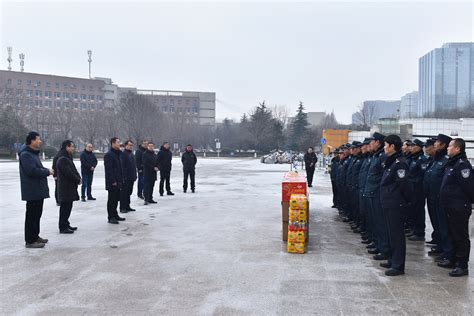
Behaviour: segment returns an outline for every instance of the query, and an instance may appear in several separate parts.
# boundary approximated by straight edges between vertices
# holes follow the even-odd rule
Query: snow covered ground
[[[320,170],[315,177],[316,186],[310,190],[311,222],[309,252],[304,255],[288,254],[281,237],[280,181],[290,165],[264,165],[257,160],[233,159],[200,159],[197,165],[197,194],[182,193],[181,170],[176,159],[172,177],[173,197],[159,197],[156,185],[154,195],[159,204],[146,206],[133,195],[132,206],[138,211],[123,215],[128,219],[119,225],[108,225],[106,213],[106,195],[103,168],[100,164],[95,175],[92,192],[98,201],[75,202],[70,221],[80,229],[73,235],[60,235],[57,228],[58,208],[52,198],[45,202],[40,235],[51,240],[44,249],[25,249],[23,240],[24,204],[20,199],[18,167],[17,162],[0,162],[0,260],[1,274],[0,305],[2,314],[46,315],[67,314],[108,314],[112,315],[163,314],[193,315],[198,314],[417,314],[474,314],[474,271],[471,264],[471,276],[458,279],[447,277],[447,270],[436,267],[423,244],[410,242],[407,249],[406,275],[398,278],[385,277],[377,262],[371,260],[360,240],[346,225],[336,220],[336,211],[330,208],[332,200],[329,177]],[[50,193],[54,191],[54,181],[49,179]]]

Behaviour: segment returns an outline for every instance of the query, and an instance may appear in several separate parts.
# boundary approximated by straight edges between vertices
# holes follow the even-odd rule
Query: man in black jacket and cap
[[[188,184],[188,177],[190,177],[191,185],[191,189],[192,193],[195,193],[195,166],[197,162],[197,158],[194,152],[193,153],[193,148],[191,144],[188,144],[185,151],[182,156],[181,159],[183,166],[184,179],[183,180],[183,192],[185,193],[187,192]]]
[[[158,153],[157,157],[158,163],[158,167],[160,171],[160,181],[159,188],[160,196],[163,196],[164,192],[164,184],[166,184],[167,195],[175,195],[171,190],[170,183],[170,174],[172,167],[172,153],[170,150],[170,146],[168,142],[164,142],[161,147]]]
[[[120,139],[114,136],[111,140],[111,147],[109,151],[104,155],[104,169],[105,173],[106,189],[108,192],[108,200],[107,204],[108,220],[109,224],[117,224],[121,221],[123,221],[126,219],[119,216],[117,210],[118,205],[120,198],[120,192],[122,187],[123,181],[123,177],[121,164],[120,159],[121,152],[120,147]]]
[[[58,197],[60,202],[59,217],[59,230],[61,234],[72,234],[77,228],[70,225],[69,219],[73,205],[73,202],[79,200],[79,196],[77,190],[78,187],[81,183],[81,178],[73,162],[73,154],[75,150],[75,144],[69,140],[65,140],[62,144],[59,157],[57,161]]]
[[[53,169],[44,168],[39,158],[39,154],[42,141],[39,134],[35,132],[30,132],[26,138],[25,146],[19,154],[19,165],[21,188],[21,194],[22,200],[26,202],[25,235],[25,248],[43,248],[49,240],[39,237],[40,229],[40,221],[43,210],[44,199],[49,197],[49,189],[47,181],[47,177],[54,174]]]
[[[449,226],[449,232],[454,248],[454,259],[455,269],[449,273],[450,276],[457,277],[468,275],[468,265],[470,253],[469,223],[469,219],[472,213],[472,203],[474,203],[474,176],[472,172],[472,167],[466,156],[465,149],[465,141],[461,138],[455,138],[449,144],[447,151],[449,158],[445,170],[441,186],[440,195],[440,204],[447,211]]]
[[[130,197],[133,191],[134,182],[136,181],[137,177],[137,172],[135,158],[133,152],[133,143],[131,140],[127,140],[124,145],[125,145],[124,150],[121,155],[121,162],[123,177],[123,186],[121,190],[120,209],[120,213],[125,213],[136,210],[130,207]]]
[[[305,168],[306,170],[308,187],[312,187],[313,178],[317,161],[318,161],[316,154],[314,152],[314,148],[310,146],[304,156]]]
[[[143,140],[139,147],[135,152],[135,159],[138,173],[137,190],[137,194],[138,198],[143,199],[144,199],[143,192],[144,188],[144,184],[143,163],[143,155],[147,149],[149,143],[145,140]]]
[[[156,204],[157,202],[153,200],[153,196],[154,186],[157,179],[157,174],[158,168],[157,157],[154,151],[154,142],[147,142],[147,150],[143,153],[142,160],[143,165],[144,187],[144,195],[145,205],[152,204]]]
[[[82,180],[81,195],[81,199],[84,203],[86,200],[86,190],[87,192],[87,200],[96,200],[93,196],[92,198],[91,190],[94,172],[97,165],[97,159],[93,151],[93,144],[87,143],[84,150],[80,155],[81,167]]]

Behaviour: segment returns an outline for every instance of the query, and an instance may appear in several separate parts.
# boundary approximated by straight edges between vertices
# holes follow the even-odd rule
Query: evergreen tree
[[[301,100],[298,107],[297,114],[294,120],[291,125],[291,130],[289,142],[289,145],[292,150],[303,150],[302,145],[307,129],[309,125],[308,121],[307,114],[304,110],[304,106]]]

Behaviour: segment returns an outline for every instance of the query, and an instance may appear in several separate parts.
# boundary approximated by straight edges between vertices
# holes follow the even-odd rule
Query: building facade
[[[416,118],[418,115],[418,93],[417,91],[413,91],[413,92],[405,94],[401,99],[400,108],[400,118],[403,119],[407,119]]]
[[[214,92],[200,92],[178,91],[152,90],[147,90],[137,89],[136,93],[147,96],[164,114],[181,114],[187,117],[194,122],[204,126],[210,126],[215,127],[216,123],[216,96]]]
[[[363,102],[362,109],[352,115],[352,124],[359,125],[366,125],[370,127],[374,125],[379,119],[384,118],[399,118],[400,112],[400,108],[401,100],[368,100]]]
[[[474,43],[447,43],[440,48],[436,48],[419,59],[419,97],[418,116],[421,117],[427,113],[439,110],[446,110],[466,107],[474,102]]]
[[[32,73],[0,70],[0,105],[5,106],[13,106],[18,108],[48,110],[71,110],[75,111],[90,110],[95,111],[104,109],[104,81],[100,80],[87,79]]]

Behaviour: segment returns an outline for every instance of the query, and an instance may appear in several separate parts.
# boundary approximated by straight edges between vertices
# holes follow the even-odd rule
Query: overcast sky
[[[15,2],[2,0],[1,5],[1,69],[7,69],[6,46],[13,46],[14,70],[19,70],[18,53],[25,52],[25,71],[60,75],[88,77],[87,49],[93,50],[92,76],[111,77],[117,85],[151,89],[212,91],[217,93],[217,118],[238,118],[264,99],[269,104],[287,105],[295,110],[299,100],[303,101],[308,111],[334,111],[339,122],[349,123],[351,114],[362,101],[377,99],[394,100],[418,88],[418,58],[444,43],[473,41],[473,6],[471,1],[459,2],[309,2],[214,2],[188,3],[144,2],[45,2],[37,1]]]

